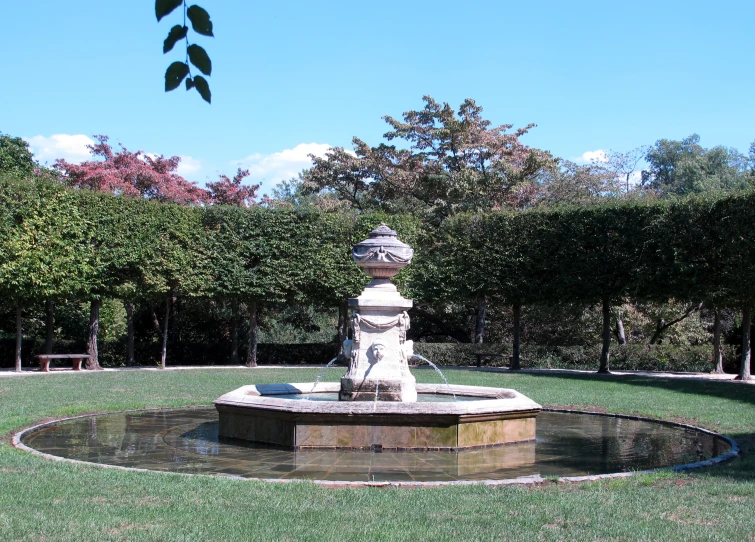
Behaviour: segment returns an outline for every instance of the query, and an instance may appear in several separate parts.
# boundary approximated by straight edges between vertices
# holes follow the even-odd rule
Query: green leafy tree
[[[272,208],[315,209],[326,211],[341,211],[346,212],[358,206],[353,206],[348,199],[340,199],[333,190],[320,190],[307,179],[307,173],[305,169],[297,178],[281,181],[273,188],[271,196],[265,196],[262,202]]]
[[[383,136],[388,141],[400,141],[400,145],[382,144],[372,147],[358,138],[354,138],[354,153],[338,147],[330,150],[324,158],[312,156],[314,166],[306,173],[306,179],[319,190],[330,190],[360,209],[380,207],[394,212],[403,210],[428,213],[440,220],[459,212],[503,208],[525,208],[536,193],[535,178],[541,169],[553,161],[548,153],[527,147],[519,141],[534,125],[514,130],[510,124],[496,126],[482,117],[482,108],[470,99],[465,100],[456,112],[448,103],[440,103],[429,96],[424,96],[425,108],[404,112],[402,122],[389,116],[383,117],[392,129]]]
[[[16,342],[15,365],[17,371],[21,370],[22,317],[25,307],[58,296],[70,295],[78,290],[86,279],[91,263],[89,255],[85,249],[88,225],[86,218],[80,211],[78,199],[75,194],[58,185],[42,180],[36,180],[25,177],[15,177],[0,173],[0,295],[12,301],[16,310]]]
[[[700,145],[700,138],[696,133],[680,141],[667,140],[663,139],[656,142],[648,151],[645,158],[649,165],[648,169],[642,171],[642,185],[663,195],[685,195],[704,192],[742,189],[752,185],[748,169],[748,158],[735,150],[718,146],[707,150]]]
[[[80,298],[87,299],[90,303],[90,317],[87,341],[87,352],[90,357],[85,365],[87,369],[96,370],[101,368],[99,362],[98,336],[100,325],[100,310],[104,299],[109,298],[130,299],[134,297],[142,260],[141,250],[146,236],[150,230],[149,223],[143,219],[146,214],[142,210],[148,203],[125,197],[118,197],[94,191],[82,191],[77,193],[81,212],[88,226],[86,242],[83,251],[89,263],[86,279],[82,281],[76,293]]]
[[[751,286],[755,277],[755,268],[752,264],[755,257],[755,234],[751,225],[755,222],[755,198],[751,190],[716,200],[709,205],[710,209],[705,224],[719,224],[708,232],[708,236],[716,247],[715,258],[709,258],[712,268],[708,282],[714,294],[713,299],[718,307],[725,306],[739,308],[742,314],[742,345],[738,379],[751,381],[751,335],[752,309],[755,305],[755,293]]]
[[[588,164],[580,164],[567,160],[556,160],[551,168],[544,168],[539,180],[539,193],[532,203],[541,206],[550,206],[562,204],[574,204],[593,203],[605,198],[618,196],[621,191],[621,186],[615,171],[605,163],[595,162]]]
[[[262,304],[267,304],[306,300],[306,289],[317,280],[321,272],[314,263],[318,236],[322,232],[318,227],[317,214],[305,211],[273,210],[257,207],[249,209],[223,206],[209,208],[203,211],[204,230],[207,234],[204,242],[210,279],[208,286],[210,295],[229,301],[235,306],[245,305],[249,322],[249,334],[246,364],[251,367],[257,365],[258,315]]]
[[[27,142],[19,137],[14,137],[0,133],[0,173],[20,175],[31,175],[39,166],[34,159]]]
[[[179,296],[194,297],[203,297],[206,293],[210,279],[208,257],[203,239],[204,231],[202,226],[203,210],[200,208],[161,204],[152,204],[146,208],[149,214],[145,217],[152,225],[152,230],[155,234],[146,248],[146,257],[142,259],[144,294],[148,298],[164,300],[165,312],[161,329],[162,339],[160,366],[165,369],[167,362],[167,348],[171,311],[175,312],[176,301]],[[177,320],[174,316],[174,327]]]

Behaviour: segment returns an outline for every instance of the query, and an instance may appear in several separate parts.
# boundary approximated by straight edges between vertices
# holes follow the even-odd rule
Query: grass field
[[[318,369],[231,369],[152,372],[134,371],[0,378],[0,540],[126,540],[130,541],[291,540],[755,540],[755,387],[741,384],[573,374],[504,374],[458,370],[445,371],[452,383],[513,387],[545,406],[567,406],[688,422],[727,434],[738,441],[745,455],[724,466],[686,474],[664,473],[580,484],[548,483],[532,486],[472,486],[413,489],[377,488],[333,489],[306,483],[275,484],[199,476],[133,472],[52,461],[11,448],[10,432],[46,418],[93,412],[162,406],[206,405],[225,392],[249,383],[315,380]],[[438,382],[435,372],[415,369],[419,382]],[[336,380],[341,371],[333,368],[326,379]]]

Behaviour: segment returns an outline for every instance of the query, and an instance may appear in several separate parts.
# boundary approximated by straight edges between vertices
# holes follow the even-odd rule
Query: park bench
[[[91,356],[84,354],[42,354],[42,355],[35,356],[39,358],[40,372],[49,372],[49,365],[51,360],[56,359],[70,359],[72,363],[72,368],[75,372],[81,370],[81,366],[82,360],[89,358]]]

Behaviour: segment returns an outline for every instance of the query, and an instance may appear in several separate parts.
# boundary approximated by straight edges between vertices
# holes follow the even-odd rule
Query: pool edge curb
[[[166,410],[212,408],[204,405],[176,407],[158,407],[93,413],[52,419],[11,432],[11,446],[16,449],[52,460],[82,465],[136,472],[184,476],[200,476],[244,481],[285,484],[290,483],[312,483],[323,487],[340,488],[370,487],[379,488],[405,487],[410,488],[453,486],[486,486],[531,485],[550,483],[577,483],[629,477],[645,474],[652,474],[666,471],[678,473],[724,464],[738,457],[741,451],[737,442],[731,437],[714,431],[690,424],[635,415],[619,414],[571,409],[542,407],[543,412],[559,412],[610,417],[657,423],[668,426],[680,427],[701,432],[723,440],[731,446],[731,450],[707,460],[647,470],[576,476],[550,477],[543,478],[539,474],[503,480],[465,480],[422,482],[394,481],[342,481],[291,479],[250,478],[232,475],[172,472],[89,462],[57,456],[39,451],[24,444],[21,440],[26,433],[60,422],[108,414]]]

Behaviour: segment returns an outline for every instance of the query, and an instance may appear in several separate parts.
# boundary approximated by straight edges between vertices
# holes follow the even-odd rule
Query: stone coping
[[[426,394],[475,396],[483,399],[473,401],[445,402],[350,401],[309,401],[305,399],[288,399],[276,397],[276,395],[290,394],[315,395],[319,393],[337,393],[340,389],[340,383],[309,383],[264,384],[243,386],[222,396],[214,401],[215,405],[242,407],[250,407],[266,410],[307,414],[349,415],[452,415],[463,416],[502,413],[531,413],[541,411],[541,406],[515,390],[502,388],[459,385],[417,384],[417,392]]]
[[[693,425],[645,417],[577,410],[543,408],[542,411],[570,412],[589,415],[613,417],[659,423],[669,426],[682,427],[712,435],[728,443],[732,447],[728,452],[704,461],[647,470],[592,475],[543,478],[537,475],[501,480],[475,480],[424,482],[398,481],[394,482],[354,482],[315,480],[248,478],[233,475],[211,474],[196,474],[162,471],[89,462],[65,458],[38,451],[23,444],[21,440],[26,433],[63,421],[97,416],[103,413],[65,417],[46,421],[17,431],[12,434],[11,445],[16,448],[51,460],[104,468],[149,473],[168,476],[204,476],[236,479],[242,481],[277,483],[287,484],[292,483],[313,483],[321,486],[336,488],[359,487],[377,487],[381,488],[396,487],[412,488],[450,486],[484,485],[489,486],[516,485],[531,485],[547,483],[576,483],[615,478],[627,478],[634,475],[655,473],[667,471],[682,472],[718,465],[731,461],[740,454],[740,449],[736,441],[728,436]],[[120,411],[127,412],[153,411],[192,408],[191,406],[169,408],[154,408]],[[195,408],[207,408],[204,404]]]

